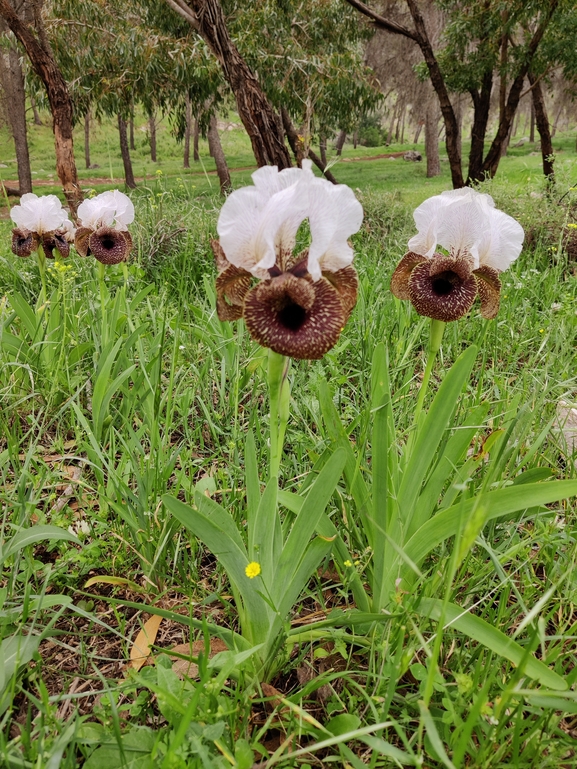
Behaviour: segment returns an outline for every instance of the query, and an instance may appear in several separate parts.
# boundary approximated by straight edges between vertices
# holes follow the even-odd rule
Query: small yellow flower
[[[345,560],[344,562],[344,566],[348,568],[352,567],[353,564],[352,563],[350,560]]]
[[[539,333],[544,333],[544,329],[539,329]]]
[[[577,229],[577,223],[569,223],[568,222],[567,227],[573,229]]]
[[[257,562],[254,561],[249,563],[245,569],[245,574],[249,579],[253,579],[261,574],[261,565]]]

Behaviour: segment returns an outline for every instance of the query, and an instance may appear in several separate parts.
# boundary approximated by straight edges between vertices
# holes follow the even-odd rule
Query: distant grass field
[[[365,160],[379,155],[416,149],[424,154],[424,145],[407,143],[376,147],[354,146],[346,142],[341,158],[337,157],[329,144],[329,158],[334,164],[331,169],[338,181],[363,191],[396,193],[400,200],[414,206],[429,196],[451,187],[450,173],[444,147],[440,144],[442,175],[427,180],[425,159],[420,163],[406,162],[402,158]],[[147,188],[161,171],[167,187],[185,186],[189,197],[203,199],[218,192],[218,181],[206,140],[200,139],[200,161],[194,164],[191,151],[191,169],[182,167],[183,145],[174,139],[168,119],[159,119],[157,131],[157,163],[151,162],[147,120],[137,115],[135,122],[135,149],[131,153],[134,172],[139,188]],[[78,173],[84,189],[101,191],[123,185],[123,168],[118,142],[116,122],[106,117],[101,121],[93,119],[91,125],[91,165],[98,167],[88,169],[84,167],[84,135],[83,124],[75,127],[75,150]],[[55,171],[54,148],[49,115],[42,114],[44,126],[28,125],[28,132],[33,178],[40,192],[61,194]],[[542,186],[541,158],[538,144],[526,143],[516,149],[517,136],[513,138],[507,155],[500,163],[498,177],[520,188],[540,191]],[[221,121],[221,139],[235,188],[250,183],[250,175],[256,167],[248,138],[237,116],[233,113]],[[557,168],[562,176],[573,176],[577,183],[577,154],[575,150],[575,135],[557,133],[553,143],[557,156]],[[0,178],[6,181],[18,181],[13,144],[4,126],[0,131],[0,168]],[[463,141],[463,158],[468,157],[469,143]],[[2,215],[6,215],[4,202]]]

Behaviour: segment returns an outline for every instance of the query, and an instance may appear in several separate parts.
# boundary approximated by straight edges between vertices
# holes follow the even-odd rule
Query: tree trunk
[[[404,145],[405,131],[405,127],[406,109],[406,105],[403,109],[402,114],[401,128],[400,137],[400,143]]]
[[[217,127],[217,121],[216,117],[213,113],[210,119],[208,131],[208,138],[209,150],[211,155],[215,161],[216,168],[220,183],[220,190],[222,195],[226,195],[232,188],[231,180],[226,158],[223,151]]]
[[[150,143],[151,161],[155,163],[157,162],[157,152],[156,129],[156,125],[154,112],[149,113],[149,135]]]
[[[132,189],[136,188],[136,183],[134,178],[131,160],[129,150],[127,131],[127,126],[126,122],[122,116],[118,113],[118,127],[119,133],[121,154],[124,167],[125,183],[128,188]]]
[[[30,25],[20,19],[7,0],[0,0],[0,14],[23,46],[36,73],[42,81],[46,89],[52,115],[56,157],[56,169],[73,216],[83,197],[78,181],[77,171],[74,158],[72,123],[73,109],[67,85],[59,69],[43,29],[34,30]]]
[[[530,116],[530,132],[529,139],[532,144],[535,140],[535,112],[533,99],[531,99]]]
[[[33,96],[30,96],[30,100],[33,113],[34,124],[40,126],[44,125],[43,124],[38,111],[35,100]]]
[[[84,131],[84,143],[85,165],[86,169],[90,169],[91,165],[90,150],[90,107],[85,114]]]
[[[230,38],[223,11],[218,0],[188,0],[190,15],[184,12],[180,4],[169,2],[172,7],[183,15],[196,29],[205,41],[221,65],[224,76],[231,88],[236,100],[238,113],[250,138],[254,154],[259,167],[269,164],[278,166],[279,170],[291,166],[290,156],[284,141],[284,134],[280,118],[274,111],[257,78],[247,64]]]
[[[341,156],[345,141],[347,136],[346,131],[341,130],[338,135],[335,144],[335,148],[337,156]]]
[[[464,182],[461,165],[461,155],[458,124],[448,93],[443,76],[429,39],[422,15],[416,0],[406,0],[414,23],[417,35],[415,39],[420,48],[426,63],[432,83],[438,98],[445,125],[445,141],[451,172],[453,188],[460,188],[464,186]]]
[[[194,121],[193,140],[193,158],[194,162],[199,162],[200,158],[199,151],[200,125],[198,117],[195,117]]]
[[[424,120],[420,119],[417,124],[417,125],[413,141],[413,144],[417,144],[419,140],[422,129],[424,125]]]
[[[293,125],[287,110],[283,107],[281,110],[281,115],[283,122],[283,126],[289,143],[299,167],[301,167],[302,161],[305,157],[303,143],[299,137],[296,130]],[[326,179],[334,184],[338,184],[337,180],[331,172],[326,168],[326,164],[309,147],[308,152],[308,156],[324,175]]]
[[[354,149],[356,149],[358,144],[358,129],[355,129],[353,133],[353,145]]]
[[[532,87],[531,92],[537,127],[541,140],[541,147],[543,168],[543,172],[547,180],[549,186],[553,186],[555,180],[552,136],[546,109],[545,101],[540,81],[534,76],[532,72],[528,72],[528,77]]]
[[[3,86],[6,102],[6,109],[14,142],[17,164],[20,194],[32,192],[32,181],[27,136],[25,91],[23,74],[18,50],[14,44],[10,44],[5,54],[0,48],[0,82]]]
[[[474,109],[473,122],[471,132],[471,144],[469,156],[468,178],[467,179],[468,183],[475,181],[483,181],[482,169],[484,152],[484,146],[490,110],[491,95],[493,83],[493,75],[491,71],[484,74],[480,92],[473,89],[470,92],[473,101]]]
[[[135,147],[134,124],[134,118],[132,115],[129,120],[128,126],[129,130],[129,146],[131,151],[133,151],[137,148]]]
[[[438,107],[433,96],[428,103],[425,115],[425,151],[427,167],[426,172],[427,179],[441,174],[438,135]]]
[[[190,96],[188,92],[185,92],[185,122],[184,145],[184,150],[183,167],[186,169],[190,168],[190,140],[192,128],[192,106]]]
[[[389,126],[387,133],[386,145],[389,146],[392,140],[393,134],[393,130],[396,117],[397,109],[397,103],[393,106],[392,114]]]
[[[321,161],[326,168],[327,162],[327,141],[325,135],[321,135],[319,138],[319,143],[320,155]]]

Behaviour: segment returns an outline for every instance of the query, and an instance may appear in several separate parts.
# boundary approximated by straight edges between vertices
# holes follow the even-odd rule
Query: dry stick
[[[66,487],[61,495],[52,507],[50,511],[51,515],[62,511],[69,502],[74,493],[75,486],[80,480],[82,473],[82,467],[74,467],[72,472],[71,483]]]

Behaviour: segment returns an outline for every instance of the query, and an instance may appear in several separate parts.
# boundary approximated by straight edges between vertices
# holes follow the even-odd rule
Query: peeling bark
[[[187,0],[188,13],[183,9],[181,4],[169,2],[170,6],[188,20],[205,41],[221,65],[224,76],[230,86],[235,97],[239,116],[250,138],[255,158],[259,167],[269,164],[278,166],[279,170],[291,166],[290,156],[284,141],[284,134],[280,117],[274,111],[257,78],[240,54],[230,37],[222,8],[217,0]]]
[[[20,18],[7,0],[0,0],[0,15],[6,22],[26,51],[33,68],[42,81],[46,89],[52,115],[56,157],[56,170],[66,198],[74,217],[78,205],[83,198],[78,179],[74,156],[72,125],[73,110],[68,88],[42,29],[35,30],[32,26]],[[39,18],[37,23],[41,24]]]

